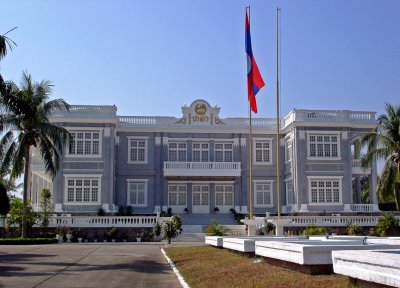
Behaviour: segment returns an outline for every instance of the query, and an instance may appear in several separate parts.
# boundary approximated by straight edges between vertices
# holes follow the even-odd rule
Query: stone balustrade
[[[306,227],[310,225],[326,227],[346,226],[351,223],[360,226],[377,226],[378,220],[381,216],[283,216],[279,218],[285,227]],[[268,221],[274,224],[278,222],[278,217],[274,216],[275,217],[267,217]],[[260,219],[255,219],[256,227],[260,225]],[[399,216],[395,217],[400,220]]]
[[[139,227],[143,228],[148,227],[153,227],[157,220],[161,222],[170,218],[166,217],[148,216],[52,216],[49,220],[49,227],[65,226],[70,227],[131,227]]]
[[[351,206],[351,210],[355,212],[376,212],[376,210],[374,210],[376,206],[377,205],[371,204],[352,204]]]
[[[240,176],[241,170],[241,162],[170,162],[166,161],[163,168],[164,176]]]

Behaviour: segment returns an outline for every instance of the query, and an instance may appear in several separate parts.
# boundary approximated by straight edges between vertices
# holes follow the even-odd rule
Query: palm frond
[[[15,152],[12,158],[12,169],[10,175],[13,178],[18,178],[24,172],[25,158],[25,153],[26,149],[29,149],[29,144],[28,146],[27,140],[24,134],[22,132],[18,137],[18,144],[16,148]]]
[[[13,40],[6,36],[8,33],[16,29],[18,27],[15,27],[13,28],[2,35],[0,35],[0,60],[4,58],[7,54],[7,49],[11,49],[9,50],[12,51],[14,46],[18,46],[17,45]]]
[[[49,101],[46,104],[45,102],[44,108],[45,114],[48,116],[55,113],[63,111],[68,111],[70,107],[70,106],[65,100],[61,99],[56,99]]]
[[[39,146],[40,153],[42,156],[44,161],[45,167],[45,171],[53,178],[54,178],[57,172],[59,167],[60,161],[59,162],[60,157],[56,150],[49,139],[43,135],[40,134],[39,137],[40,137]]]

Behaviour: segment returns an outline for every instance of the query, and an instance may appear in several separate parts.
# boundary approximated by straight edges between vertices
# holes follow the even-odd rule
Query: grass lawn
[[[299,287],[303,288],[308,287],[348,287],[348,281],[347,277],[335,274],[314,276],[274,266],[263,262],[254,264],[255,257],[247,257],[229,250],[206,246],[200,246],[196,247],[174,247],[166,249],[166,253],[174,263],[190,287],[276,287]],[[259,256],[257,260],[263,260]]]

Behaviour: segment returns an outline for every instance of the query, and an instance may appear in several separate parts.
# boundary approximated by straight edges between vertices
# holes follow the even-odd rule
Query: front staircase
[[[205,233],[203,232],[207,226],[213,224],[214,221],[218,223],[228,227],[235,231],[244,231],[244,225],[238,225],[232,214],[184,214],[180,214],[182,222],[182,233],[178,235],[176,239],[173,240],[176,242],[205,242]]]

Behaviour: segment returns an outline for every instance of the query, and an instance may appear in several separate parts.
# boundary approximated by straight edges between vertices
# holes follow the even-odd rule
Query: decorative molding
[[[162,138],[163,144],[164,145],[168,145],[169,137],[164,137]]]
[[[247,138],[242,137],[241,139],[240,137],[240,143],[242,147],[245,147],[247,144]]]
[[[156,136],[155,139],[155,145],[159,145],[157,146],[161,145],[161,137],[160,136]]]
[[[115,138],[115,145],[119,145],[120,138],[121,137],[117,136]]]
[[[348,134],[350,134],[346,131],[343,131],[342,134],[342,140],[347,140],[348,138]]]
[[[215,124],[218,125],[225,125],[225,124],[221,119],[216,117],[215,120]]]
[[[239,138],[233,138],[233,145],[235,146],[239,146]]]
[[[109,128],[104,128],[104,137],[106,138],[110,138],[111,133],[111,129]]]
[[[186,124],[186,117],[182,117],[181,119],[174,123],[177,124],[184,124],[182,125]]]

